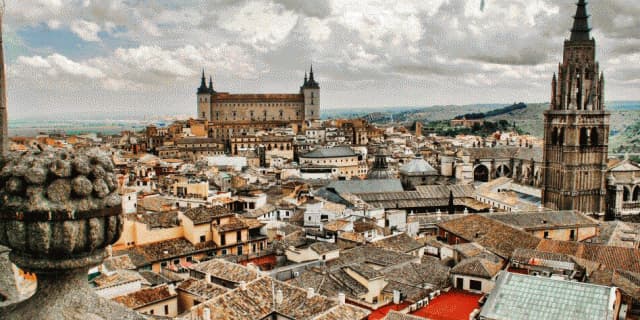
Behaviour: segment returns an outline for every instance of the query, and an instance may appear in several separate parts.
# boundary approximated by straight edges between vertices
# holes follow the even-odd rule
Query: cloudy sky
[[[549,82],[560,60],[563,40],[568,37],[576,0],[487,0],[481,11],[481,0],[274,0],[254,1],[226,0],[206,1],[184,0],[6,0],[4,36],[8,69],[10,114],[16,118],[47,114],[61,118],[83,114],[188,114],[195,113],[195,94],[202,68],[212,75],[217,91],[244,92],[296,92],[310,63],[322,88],[322,108],[400,106],[421,106],[449,104],[532,102],[547,101],[550,94]],[[598,47],[598,58],[607,80],[607,99],[612,100],[640,100],[640,0],[596,0],[589,7]]]

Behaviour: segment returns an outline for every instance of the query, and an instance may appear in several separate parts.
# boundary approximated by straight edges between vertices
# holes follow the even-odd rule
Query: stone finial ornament
[[[98,297],[88,285],[87,273],[88,269],[101,263],[106,254],[105,248],[119,240],[123,224],[120,197],[117,192],[117,184],[113,163],[107,154],[97,149],[76,152],[45,150],[22,153],[10,153],[0,160],[0,243],[12,249],[10,259],[23,270],[37,274],[38,290],[32,297],[14,306],[6,319],[142,319],[142,316],[110,301]]]

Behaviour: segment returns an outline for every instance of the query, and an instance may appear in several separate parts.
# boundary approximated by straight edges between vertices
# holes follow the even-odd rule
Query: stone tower
[[[604,98],[604,79],[595,56],[595,41],[590,35],[589,17],[586,0],[579,0],[570,39],[564,42],[563,62],[559,64],[558,75],[553,75],[550,108],[544,112],[544,139],[545,137],[542,200],[544,205],[551,208],[563,210],[575,210],[585,213],[601,213],[605,212],[606,178],[610,113],[605,111]]]
[[[304,96],[304,112],[305,116],[304,120],[320,120],[320,88],[318,82],[315,81],[314,76],[313,68],[311,65],[310,72],[308,80],[305,76],[305,80],[301,90]]]
[[[211,120],[210,113],[211,105],[210,101],[213,89],[212,84],[212,78],[210,81],[210,87],[207,87],[206,82],[205,74],[203,69],[201,81],[201,84],[197,91],[198,107],[198,118],[201,119]]]
[[[4,156],[8,153],[9,149],[8,124],[8,119],[7,104],[5,71],[4,58],[3,46],[2,31],[2,22],[4,11],[4,6],[0,10],[0,127],[0,157]]]

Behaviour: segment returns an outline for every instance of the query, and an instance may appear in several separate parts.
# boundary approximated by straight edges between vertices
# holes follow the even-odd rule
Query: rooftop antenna
[[[9,151],[8,124],[6,85],[4,58],[3,46],[2,27],[3,18],[5,11],[5,0],[0,0],[0,157],[5,157]]]

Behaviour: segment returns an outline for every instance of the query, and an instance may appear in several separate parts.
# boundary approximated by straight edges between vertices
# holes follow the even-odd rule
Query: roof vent
[[[206,320],[211,320],[211,312],[209,308],[205,307],[203,310],[203,319]]]
[[[245,290],[246,288],[246,282],[244,281],[240,281],[239,286],[240,290]]]
[[[313,298],[315,294],[314,289],[315,288],[308,288],[307,291],[307,299],[309,299]]]
[[[338,300],[341,305],[344,305],[346,302],[346,297],[344,293],[343,292],[339,292],[338,295]]]

